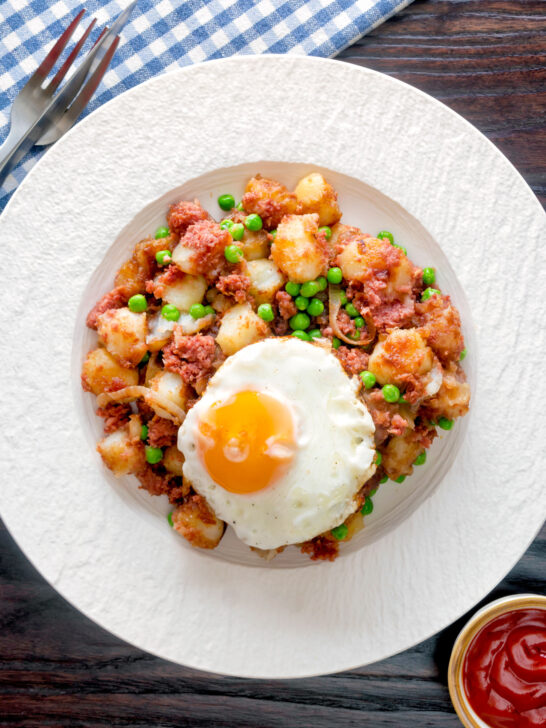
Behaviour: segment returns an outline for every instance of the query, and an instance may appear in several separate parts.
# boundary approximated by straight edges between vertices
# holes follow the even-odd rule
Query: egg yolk
[[[295,454],[294,425],[290,410],[286,405],[271,395],[253,391],[241,391],[224,401],[213,404],[199,422],[197,444],[199,454],[211,478],[228,492],[243,494],[256,492],[268,487],[282,476],[289,466]]]

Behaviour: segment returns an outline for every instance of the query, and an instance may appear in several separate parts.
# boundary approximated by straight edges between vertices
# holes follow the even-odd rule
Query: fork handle
[[[30,138],[29,130],[25,130],[22,134],[12,128],[9,133],[5,141],[0,148],[0,186],[9,173],[26,152],[29,150],[32,145]]]

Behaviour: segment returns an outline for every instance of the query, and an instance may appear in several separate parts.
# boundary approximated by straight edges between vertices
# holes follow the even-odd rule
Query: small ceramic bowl
[[[489,724],[483,721],[474,711],[470,705],[464,690],[463,675],[463,665],[468,648],[476,634],[487,624],[494,619],[506,613],[521,609],[538,608],[546,610],[546,597],[532,594],[519,594],[501,598],[490,603],[474,614],[458,635],[453,647],[448,669],[448,683],[451,700],[459,718],[465,728],[490,728]]]

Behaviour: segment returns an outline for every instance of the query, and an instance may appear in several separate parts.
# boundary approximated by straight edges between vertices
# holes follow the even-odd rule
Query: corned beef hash
[[[118,476],[132,473],[149,494],[166,496],[173,506],[167,521],[196,548],[213,549],[220,541],[228,524],[242,541],[268,559],[292,544],[314,559],[334,560],[341,544],[363,527],[378,487],[390,479],[400,483],[426,460],[426,452],[440,428],[450,431],[456,418],[468,412],[470,392],[461,363],[466,353],[458,311],[437,286],[435,268],[417,268],[388,230],[374,236],[342,222],[335,189],[318,173],[310,173],[291,191],[278,181],[257,176],[249,180],[239,204],[230,193],[218,197],[219,223],[197,201],[181,201],[170,206],[165,226],[138,243],[116,275],[114,288],[100,299],[87,317],[87,326],[97,331],[98,343],[83,362],[82,387],[97,397],[97,414],[104,419],[104,437],[97,446],[104,463]]]

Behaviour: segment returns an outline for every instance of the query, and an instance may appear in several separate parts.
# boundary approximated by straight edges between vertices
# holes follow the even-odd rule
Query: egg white
[[[178,433],[178,446],[185,458],[183,475],[208,502],[218,517],[230,524],[243,542],[256,548],[269,549],[306,541],[342,523],[356,509],[355,494],[374,472],[374,425],[366,406],[357,396],[358,382],[346,374],[338,360],[327,347],[293,338],[271,338],[245,347],[227,359],[210,381],[201,399],[190,409]],[[275,396],[290,407],[295,424],[296,453],[287,472],[268,488],[249,494],[230,493],[213,481],[200,458],[196,445],[199,420],[214,403],[226,400],[234,394],[246,390],[262,392]]]

